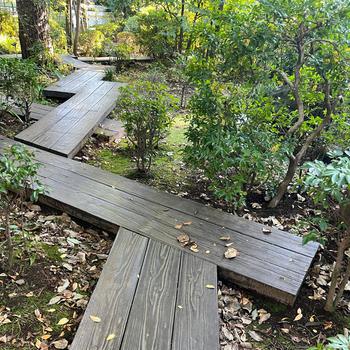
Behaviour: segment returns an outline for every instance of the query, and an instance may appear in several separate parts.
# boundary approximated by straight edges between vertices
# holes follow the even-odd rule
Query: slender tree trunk
[[[53,53],[53,48],[49,32],[47,0],[16,0],[19,25],[19,37],[21,46],[22,56],[25,59],[30,57],[43,58],[46,52]]]
[[[180,30],[178,42],[178,52],[181,53],[182,53],[183,48],[184,34],[184,27],[185,19],[184,15],[185,11],[185,0],[181,0],[181,11],[180,26]]]
[[[76,56],[78,55],[78,51],[79,39],[81,22],[80,18],[81,8],[81,0],[76,0],[76,10],[75,8],[76,16],[76,29],[75,34],[73,51]]]
[[[336,297],[336,291],[338,279],[341,273],[345,250],[349,247],[350,239],[350,235],[349,237],[350,231],[346,237],[340,240],[338,245],[338,249],[336,261],[334,269],[332,273],[331,283],[326,302],[324,309],[329,312],[334,312],[336,305],[335,300],[340,301]],[[347,268],[347,273],[350,274],[349,265]],[[344,287],[345,289],[345,284]]]
[[[330,85],[327,79],[325,82],[325,92],[324,103],[326,110],[326,114],[322,122],[314,129],[312,133],[307,136],[301,148],[296,155],[289,158],[289,166],[286,174],[283,180],[280,184],[278,188],[277,193],[274,198],[270,201],[269,206],[271,208],[275,208],[279,203],[287,191],[288,186],[291,182],[297,170],[299,164],[304,157],[308,149],[314,140],[319,137],[324,128],[331,123],[332,117],[332,107],[330,99]],[[290,129],[293,129],[292,134],[296,132],[302,126],[301,117],[295,125],[300,125],[294,130],[294,126]],[[298,109],[302,111],[303,116],[304,114],[304,108],[302,104],[301,108],[298,103]]]
[[[72,5],[72,0],[66,0],[66,29],[65,27],[66,33],[67,47],[69,51],[72,47]]]

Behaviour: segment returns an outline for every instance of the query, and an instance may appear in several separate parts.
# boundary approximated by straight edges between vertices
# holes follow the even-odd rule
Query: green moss
[[[41,248],[45,254],[48,259],[54,262],[58,262],[62,260],[61,255],[61,254],[59,251],[57,246],[43,243],[42,245],[41,243]]]
[[[130,157],[125,152],[125,146],[121,145],[119,152],[114,152],[109,149],[104,149],[99,151],[97,155],[100,164],[103,169],[117,174],[123,176],[130,176],[134,170],[134,165]]]

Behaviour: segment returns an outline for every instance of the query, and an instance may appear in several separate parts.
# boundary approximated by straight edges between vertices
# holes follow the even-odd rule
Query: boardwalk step
[[[95,130],[100,122],[106,118],[115,107],[117,98],[121,84],[110,82],[92,80],[87,82],[83,90],[50,112],[47,116],[17,135],[15,139],[22,142],[57,154],[62,156],[71,158],[80,150],[87,139]],[[59,81],[64,87],[67,82]]]
[[[215,265],[209,263],[156,241],[148,239],[125,229],[121,228],[118,233],[112,249],[70,349],[75,350],[107,349],[120,350],[138,349],[143,350],[178,350],[182,349],[191,350],[216,350],[219,344],[217,295],[216,288],[216,278],[217,273]],[[102,320],[98,323],[93,322],[89,316],[97,316]],[[113,341],[106,340],[112,333],[114,337]],[[214,285],[214,289],[207,288],[208,283]]]
[[[303,247],[301,238],[275,229],[268,235],[264,235],[262,225],[230,215],[194,202],[185,200],[139,185],[135,182],[82,163],[60,157],[44,151],[36,150],[36,157],[43,165],[40,169],[41,180],[49,188],[49,193],[41,199],[45,203],[68,212],[72,215],[100,226],[107,230],[112,230],[120,226],[179,250],[188,252],[215,265],[224,279],[231,281],[288,304],[293,304],[318,248],[318,244],[310,243]],[[184,226],[181,232],[185,232],[199,245],[199,252],[193,253],[178,244],[177,237],[180,231],[174,225],[191,220],[192,225]],[[230,241],[240,253],[234,260],[225,259],[223,254],[226,249],[226,242],[219,239],[224,235],[230,236]],[[0,149],[14,142],[4,138],[0,138]]]

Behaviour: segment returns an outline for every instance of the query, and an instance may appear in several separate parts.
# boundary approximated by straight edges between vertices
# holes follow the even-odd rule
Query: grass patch
[[[48,323],[53,330],[53,333],[59,334],[62,330],[62,326],[58,326],[57,324],[60,319],[65,317],[69,318],[72,311],[67,307],[63,305],[56,305],[53,307],[48,305],[48,301],[56,295],[54,292],[46,291],[30,297],[22,296],[15,296],[7,301],[7,305],[12,305],[11,309],[12,315],[18,315],[18,317],[11,317],[11,323],[5,324],[0,326],[0,335],[4,334],[11,335],[16,337],[25,336],[27,332],[41,334],[43,325],[37,318],[34,311],[38,310]],[[7,345],[1,345],[7,350],[12,349],[10,343],[8,348]],[[47,311],[50,309],[55,309],[56,311],[51,313]]]

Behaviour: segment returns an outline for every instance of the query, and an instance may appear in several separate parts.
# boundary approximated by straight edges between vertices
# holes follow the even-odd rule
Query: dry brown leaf
[[[196,244],[192,244],[190,248],[191,251],[196,253],[199,252],[198,245]]]
[[[62,318],[62,320],[61,318],[57,324],[58,325],[64,325],[68,323],[69,321],[70,320],[66,318]]]
[[[250,331],[248,332],[250,336],[254,341],[259,342],[263,341],[263,339],[257,332],[253,331]]]
[[[301,309],[299,308],[298,307],[297,314],[294,319],[294,321],[300,321],[298,320],[302,319],[303,315]]]
[[[177,239],[181,244],[185,244],[189,242],[190,239],[188,235],[186,234],[180,234],[177,238]]]
[[[230,236],[223,236],[219,238],[220,240],[225,241],[229,241],[231,239]]]
[[[230,247],[232,248],[229,248],[225,251],[224,255],[226,259],[231,259],[235,258],[238,254],[238,251],[234,248]]]
[[[94,322],[97,323],[101,322],[101,321],[100,317],[92,315],[90,315],[90,319]]]
[[[116,335],[114,334],[109,334],[106,339],[108,341],[110,341],[116,338]]]
[[[180,229],[184,226],[183,225],[181,222],[180,224],[176,224],[175,227],[176,229]]]
[[[68,345],[68,341],[65,339],[61,339],[52,343],[56,349],[66,349]]]
[[[208,284],[207,283],[206,288],[211,289],[215,289],[215,286],[211,284]]]

